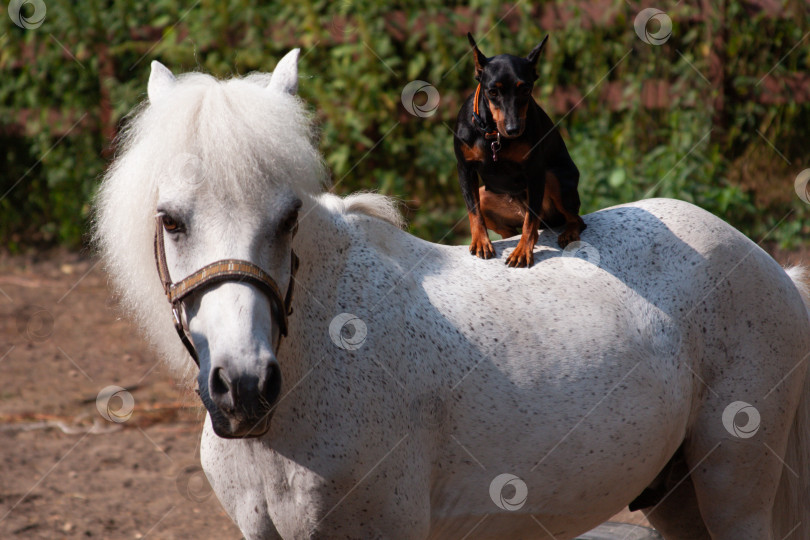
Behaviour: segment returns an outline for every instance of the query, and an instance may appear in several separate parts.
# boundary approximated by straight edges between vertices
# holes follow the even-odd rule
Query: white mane
[[[351,195],[337,205],[328,201],[337,198],[322,193],[329,182],[321,157],[313,143],[315,134],[311,115],[298,97],[268,87],[272,75],[261,73],[221,81],[200,72],[180,75],[170,91],[160,96],[156,103],[145,102],[135,110],[127,127],[119,137],[119,155],[105,175],[97,196],[94,237],[116,292],[120,295],[123,305],[165,357],[178,376],[190,375],[193,365],[172,326],[170,310],[156,273],[153,250],[154,220],[159,185],[170,160],[180,154],[191,154],[200,158],[206,169],[205,182],[223,199],[234,197],[263,197],[269,185],[288,185],[300,196],[312,195],[331,211],[361,212],[402,226],[402,219],[394,203],[385,196],[367,193]]]
[[[357,213],[365,214],[390,223],[399,228],[404,228],[406,223],[400,211],[400,203],[394,198],[367,191],[355,192],[343,198],[329,193],[322,194],[319,199],[319,204],[333,212],[347,214]]]

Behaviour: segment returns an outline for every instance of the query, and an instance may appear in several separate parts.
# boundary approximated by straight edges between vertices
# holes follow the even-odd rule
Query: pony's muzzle
[[[229,362],[214,362],[208,379],[208,393],[213,403],[231,426],[229,435],[233,437],[242,437],[259,436],[267,431],[272,410],[279,396],[281,387],[281,374],[277,360],[273,358],[258,364],[265,367],[258,371],[248,371]]]

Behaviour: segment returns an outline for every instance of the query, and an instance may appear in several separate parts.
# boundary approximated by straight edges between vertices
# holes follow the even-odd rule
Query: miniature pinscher
[[[468,211],[472,238],[469,252],[486,260],[496,255],[487,233],[488,227],[505,238],[521,233],[520,241],[505,262],[512,267],[530,267],[533,263],[533,250],[538,238],[540,225],[547,228],[565,224],[564,230],[557,239],[561,248],[578,239],[586,226],[579,214],[580,201],[577,189],[579,172],[553,122],[532,97],[534,82],[538,77],[536,66],[548,36],[524,58],[506,54],[488,58],[480,52],[472,35],[467,33],[472,49],[478,86],[461,107],[454,136],[454,148],[458,163],[459,182]],[[479,190],[479,175],[483,183]]]

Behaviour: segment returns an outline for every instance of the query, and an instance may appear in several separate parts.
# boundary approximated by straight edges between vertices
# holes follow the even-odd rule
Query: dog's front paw
[[[516,268],[529,267],[533,266],[533,247],[527,244],[525,244],[521,241],[514,250],[510,253],[505,262],[508,266]]]
[[[489,238],[485,236],[481,237],[475,237],[474,235],[469,249],[471,254],[483,259],[489,259],[495,257],[495,253],[494,248]]]
[[[562,232],[558,237],[557,242],[560,248],[564,248],[568,245],[576,241],[580,241],[580,231],[575,228],[573,229],[567,229]]]

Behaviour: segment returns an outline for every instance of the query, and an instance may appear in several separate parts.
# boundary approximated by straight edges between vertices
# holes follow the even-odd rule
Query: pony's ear
[[[469,42],[472,47],[474,59],[475,69],[475,79],[480,81],[481,75],[485,66],[487,62],[487,58],[479,49],[471,33],[468,32],[467,35]]]
[[[156,60],[151,62],[151,71],[148,83],[147,91],[150,102],[154,104],[165,94],[169,91],[176,81],[176,79],[169,69]]]
[[[295,94],[298,88],[298,69],[297,65],[300,53],[300,49],[296,48],[287,53],[278,63],[272,74],[268,88],[273,88],[286,93]]]
[[[528,54],[526,58],[532,65],[536,67],[540,53],[541,53],[548,39],[548,33],[539,44]]]

